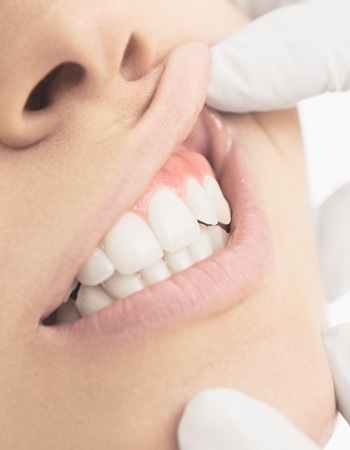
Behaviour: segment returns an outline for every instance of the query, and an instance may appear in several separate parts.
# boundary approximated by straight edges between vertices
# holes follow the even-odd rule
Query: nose
[[[154,63],[153,46],[149,33],[140,25],[140,18],[133,15],[124,2],[107,2],[102,7],[100,2],[81,2],[79,8],[73,5],[51,8],[16,28],[9,40],[0,68],[0,143],[10,148],[19,149],[27,148],[51,136],[59,130],[71,102],[90,97],[100,98],[108,95],[108,87],[118,79],[128,82],[137,80],[147,73]]]

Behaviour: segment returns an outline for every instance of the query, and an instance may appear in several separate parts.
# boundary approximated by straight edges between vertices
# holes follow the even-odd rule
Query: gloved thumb
[[[324,3],[308,2],[277,9],[248,24],[223,41],[212,47],[212,75],[207,94],[207,104],[217,110],[240,113],[288,108],[296,105],[298,101],[326,92],[344,91],[350,89],[350,54],[349,50],[350,34],[349,20],[350,14],[350,0],[338,0]]]
[[[245,450],[320,450],[319,447],[272,407],[254,398],[250,397],[232,389],[217,388],[201,392],[188,404],[182,417],[178,430],[178,441],[180,450],[231,450],[236,449]]]

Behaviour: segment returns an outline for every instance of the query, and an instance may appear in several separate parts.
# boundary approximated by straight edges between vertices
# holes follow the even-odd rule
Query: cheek
[[[249,138],[251,142],[246,144],[246,153],[249,160],[249,167],[252,172],[262,198],[275,238],[277,255],[279,259],[276,265],[276,274],[287,284],[289,280],[294,280],[293,284],[298,296],[305,298],[305,302],[321,326],[325,326],[325,308],[326,300],[320,273],[316,244],[314,223],[310,207],[303,145],[297,112],[293,110],[280,112],[256,115],[257,120],[267,132],[271,139],[267,140],[265,133],[258,135],[251,134]],[[285,266],[284,274],[280,272],[279,266]],[[264,151],[260,150],[264,144]]]

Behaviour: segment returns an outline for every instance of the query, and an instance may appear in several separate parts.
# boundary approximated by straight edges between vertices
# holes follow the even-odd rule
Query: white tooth
[[[83,316],[85,316],[95,312],[113,303],[113,299],[107,294],[101,286],[95,286],[91,287],[82,285],[79,290],[76,301],[76,306],[79,312]]]
[[[228,233],[223,229],[219,226],[210,226],[212,227],[207,227],[208,232],[210,237],[213,244],[213,248],[215,252],[220,250],[224,248],[226,245],[229,239],[229,233]]]
[[[107,234],[104,241],[105,246],[105,250],[114,265],[115,269],[122,274],[132,274],[154,263],[163,257],[163,252],[159,243],[151,229],[144,220],[135,214],[131,213],[126,213],[118,222]]]
[[[205,175],[203,182],[203,187],[210,199],[215,208],[219,222],[228,225],[231,221],[231,214],[230,207],[222,192],[220,187],[217,181],[210,175]]]
[[[79,282],[85,285],[90,286],[95,286],[106,280],[108,278],[114,273],[114,267],[112,263],[103,250],[97,247],[88,259],[81,268],[77,276]]]
[[[205,225],[201,225],[201,234],[198,240],[190,245],[189,246],[189,251],[195,263],[196,262],[202,260],[209,256],[213,253],[213,246],[209,235],[206,229],[207,228]]]
[[[159,260],[159,261],[148,267],[140,271],[141,276],[145,281],[148,285],[151,285],[164,280],[170,277],[170,273],[166,265],[163,260]]]
[[[56,321],[57,323],[61,323],[72,322],[79,319],[81,317],[78,310],[76,306],[76,302],[74,300],[70,299],[65,303],[63,304],[57,309],[56,314]]]
[[[107,293],[115,299],[119,299],[124,298],[137,292],[143,289],[144,285],[140,278],[137,274],[127,275],[116,273],[102,284]]]
[[[178,196],[178,195],[168,188],[161,188],[152,195],[149,206],[149,223],[165,251],[172,252],[188,245],[196,240],[200,235],[200,230],[199,225],[190,209]]]
[[[192,211],[198,221],[204,222],[206,224],[214,225],[218,223],[218,218],[215,209],[208,196],[206,192],[196,179],[190,178],[187,185],[186,198],[186,203]]]
[[[173,273],[176,273],[186,269],[194,264],[194,262],[187,248],[183,248],[171,253],[165,253],[164,258],[170,271]]]

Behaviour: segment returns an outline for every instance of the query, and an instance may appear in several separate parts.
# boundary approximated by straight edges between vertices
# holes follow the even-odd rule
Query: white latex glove
[[[320,450],[318,446],[287,420],[276,410],[266,404],[232,389],[217,388],[201,392],[188,404],[180,423],[178,431],[179,450]]]
[[[350,186],[350,182],[338,190],[325,201],[316,212],[318,245],[319,250],[322,273],[328,298],[330,301],[339,297],[350,289]]]
[[[350,90],[350,0],[334,0],[329,2],[307,1],[277,9],[251,22],[237,31],[230,37],[212,47],[212,75],[207,97],[207,105],[222,111],[239,112],[264,111],[292,107],[300,100],[326,92],[343,91]],[[250,9],[252,14],[258,14],[276,6],[296,2],[271,0],[237,0],[237,4]]]
[[[188,404],[181,419],[178,430],[178,442],[180,450],[321,450],[319,447],[277,411],[267,404],[232,389],[217,388],[201,392]],[[339,411],[350,424],[350,325],[342,325],[327,331],[324,335],[324,339],[333,375]]]
[[[233,0],[233,3],[246,13],[252,20],[268,12],[277,8],[294,4],[300,3],[306,0]]]

